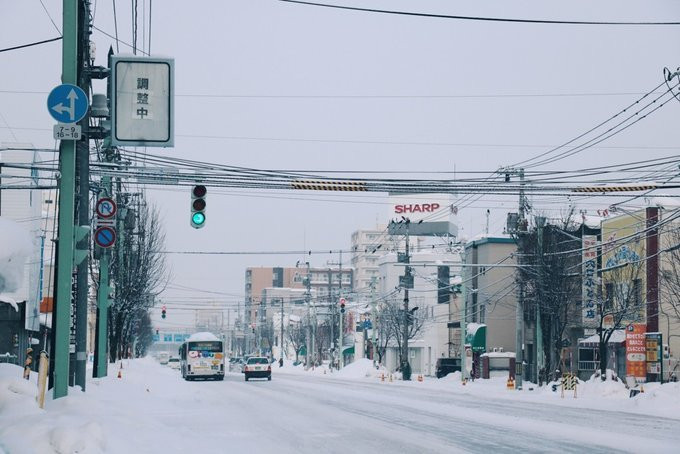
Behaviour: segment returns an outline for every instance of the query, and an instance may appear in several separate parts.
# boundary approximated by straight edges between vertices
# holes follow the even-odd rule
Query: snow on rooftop
[[[192,342],[197,341],[219,341],[220,339],[216,336],[213,334],[209,332],[199,332],[191,335],[188,339],[188,341]]]
[[[0,293],[0,303],[5,303],[10,305],[15,309],[13,310],[18,311],[18,306],[15,300],[9,296]]]
[[[504,234],[496,234],[484,233],[480,233],[471,238],[467,239],[465,239],[464,243],[466,243],[483,240],[483,239],[500,238],[507,239],[511,238],[510,235]]]
[[[475,335],[478,329],[482,327],[486,327],[486,324],[472,323],[468,323],[466,326],[466,330],[468,334],[473,335]]]
[[[27,230],[17,223],[4,217],[0,217],[0,294],[5,293],[11,293],[15,292],[21,288],[26,260],[31,250],[32,246],[29,234]]]

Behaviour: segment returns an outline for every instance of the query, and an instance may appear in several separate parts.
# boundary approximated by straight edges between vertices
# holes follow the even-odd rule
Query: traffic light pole
[[[71,285],[74,251],[74,228],[73,224],[75,212],[75,141],[63,139],[60,143],[59,164],[60,173],[59,184],[59,212],[58,217],[59,239],[57,253],[60,266],[56,275],[57,299],[56,304],[58,308],[56,314],[54,326],[55,334],[54,365],[54,386],[53,395],[55,399],[65,397],[68,393],[69,361],[69,341],[71,290]],[[62,75],[62,83],[77,84],[78,14],[78,0],[63,0]]]

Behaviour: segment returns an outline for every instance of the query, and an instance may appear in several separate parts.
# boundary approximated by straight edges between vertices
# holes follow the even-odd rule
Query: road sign
[[[94,237],[95,243],[99,246],[103,248],[110,248],[115,244],[116,240],[116,235],[115,230],[111,227],[107,226],[103,226],[96,229]]]
[[[96,204],[96,213],[99,218],[105,219],[109,219],[115,216],[117,210],[117,206],[113,199],[109,198],[99,198]]]
[[[73,123],[60,123],[53,126],[53,136],[55,140],[81,140],[81,126]]]
[[[70,84],[63,84],[54,88],[48,96],[47,103],[48,112],[57,122],[64,123],[75,123],[81,120],[87,112],[88,108],[88,99],[85,93],[80,87]]]

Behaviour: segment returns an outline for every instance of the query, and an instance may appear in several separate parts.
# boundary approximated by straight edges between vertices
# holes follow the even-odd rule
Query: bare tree
[[[116,290],[114,303],[110,309],[109,326],[109,354],[112,362],[131,354],[133,342],[142,334],[144,338],[147,334],[139,322],[153,305],[167,280],[164,258],[161,253],[164,243],[164,234],[161,228],[158,210],[141,203],[136,213],[136,222],[125,221],[126,227],[119,237],[118,249],[112,254],[111,273]]]
[[[662,237],[664,248],[661,257],[661,292],[663,299],[662,311],[666,315],[680,321],[680,229],[678,225],[672,224],[662,231]]]
[[[379,317],[379,325],[381,330],[381,334],[385,334],[386,339],[380,339],[380,345],[378,350],[386,348],[389,341],[393,340],[396,342],[400,358],[402,358],[404,341],[404,324],[408,323],[407,335],[409,340],[415,338],[423,329],[425,318],[415,310],[411,310],[408,314],[404,314],[401,301],[396,299],[386,300],[382,306]],[[381,361],[383,356],[379,350],[378,354]]]
[[[613,334],[617,330],[624,329],[630,322],[643,320],[644,300],[642,296],[642,283],[641,276],[644,263],[633,251],[628,254],[618,254],[627,258],[622,261],[616,259],[616,255],[608,260],[602,270],[602,277],[604,292],[598,299],[597,309],[600,374],[602,381],[606,380],[606,371],[608,359],[608,344]],[[619,249],[627,249],[626,245]]]
[[[538,373],[539,382],[545,381],[557,374],[564,333],[567,326],[576,322],[581,313],[577,310],[581,292],[580,269],[581,260],[579,231],[573,222],[573,210],[568,210],[557,223],[545,224],[545,218],[536,217],[537,223],[532,229],[518,238],[518,248],[524,267],[518,269],[517,279],[524,282],[525,309],[529,315],[529,319],[540,322],[542,335],[541,341],[546,347],[536,366],[543,364]]]
[[[286,337],[289,343],[295,351],[295,363],[299,362],[299,352],[302,346],[305,345],[306,338],[305,334],[305,330],[302,326],[302,324],[298,322],[299,323],[291,323],[286,332]]]

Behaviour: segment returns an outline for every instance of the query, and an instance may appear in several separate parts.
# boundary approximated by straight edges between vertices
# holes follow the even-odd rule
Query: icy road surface
[[[385,382],[311,375],[277,373],[275,364],[273,381],[253,380],[245,382],[242,374],[229,373],[223,382],[183,382],[178,371],[161,366],[149,359],[124,362],[123,379],[114,378],[118,369],[111,368],[106,379],[90,382],[86,394],[70,390],[68,398],[47,402],[47,412],[28,411],[30,398],[10,415],[4,412],[0,398],[0,452],[16,453],[31,452],[152,452],[343,453],[380,453],[537,452],[610,453],[614,452],[661,453],[677,452],[680,441],[680,420],[646,416],[628,412],[586,409],[546,403],[453,393],[415,383]],[[24,430],[31,434],[34,441],[27,445]],[[12,397],[4,399],[6,411],[13,401]],[[32,389],[33,383],[23,382]]]

